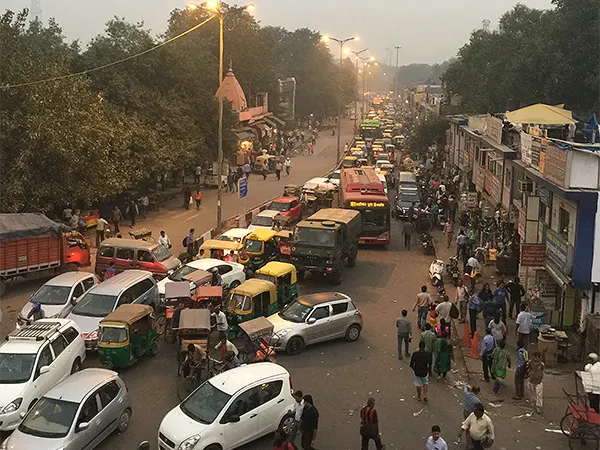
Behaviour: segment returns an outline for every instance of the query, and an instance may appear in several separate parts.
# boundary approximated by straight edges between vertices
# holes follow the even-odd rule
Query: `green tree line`
[[[551,104],[565,103],[566,107],[582,114],[588,114],[600,108],[600,11],[597,0],[553,0],[554,9],[542,10],[532,9],[520,4],[502,16],[496,31],[477,30],[473,32],[468,43],[460,49],[456,59],[452,61],[442,77],[448,96],[459,95],[466,112],[504,112],[510,99],[517,107],[539,102]]]
[[[52,18],[46,25],[36,21],[28,22],[28,10],[0,14],[0,167],[0,212],[45,211],[74,202],[89,204],[130,190],[152,185],[164,173],[192,167],[204,160],[214,160],[217,147],[217,106],[215,92],[218,86],[218,20],[214,19],[201,28],[161,48],[123,63],[90,73],[11,89],[6,86],[67,75],[101,66],[144,51],[196,25],[210,15],[205,9],[174,10],[168,19],[166,32],[157,38],[140,23],[130,23],[117,17],[107,23],[104,33],[94,38],[84,48],[77,42],[67,42],[59,25]],[[341,80],[344,103],[352,101],[356,87],[355,75],[351,64],[345,61],[340,81],[338,65],[318,33],[307,29],[291,31],[277,27],[263,27],[246,11],[225,6],[228,10],[224,28],[226,69],[230,61],[248,99],[260,92],[269,93],[270,109],[277,113],[278,78],[294,77],[297,81],[296,117],[325,117],[337,114],[337,88]],[[226,103],[224,122],[224,149],[226,157],[235,152],[236,140],[232,130],[237,124],[237,117]]]

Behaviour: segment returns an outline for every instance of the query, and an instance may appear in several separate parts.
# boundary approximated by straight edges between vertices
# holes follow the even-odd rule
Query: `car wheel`
[[[352,342],[356,341],[359,337],[361,332],[361,328],[359,325],[355,324],[349,327],[346,332],[346,336],[345,337],[347,341]]]
[[[239,280],[235,280],[230,283],[229,288],[230,291],[234,289],[240,285],[241,284]]]
[[[300,353],[301,352],[304,345],[303,339],[297,336],[290,339],[286,347],[286,352],[290,355],[296,355]]]
[[[205,448],[204,450],[222,450],[222,447],[220,445],[216,444],[212,444]]]
[[[71,370],[71,374],[81,371],[82,367],[81,361],[78,357],[73,363]]]
[[[158,353],[159,347],[158,342],[158,338],[157,338],[149,350],[149,355],[152,356],[156,356]]]
[[[287,414],[287,415],[283,417],[279,425],[278,429],[284,431],[286,435],[290,435],[293,429],[294,423],[294,416],[291,414]]]
[[[123,433],[128,429],[130,421],[131,416],[131,412],[129,409],[125,409],[119,418],[118,424],[118,428],[119,433]]]

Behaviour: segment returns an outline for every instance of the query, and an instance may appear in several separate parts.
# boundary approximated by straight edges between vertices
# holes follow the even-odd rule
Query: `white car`
[[[19,321],[24,322],[32,308],[33,302],[38,302],[41,306],[46,318],[55,317],[65,318],[74,307],[78,299],[87,291],[100,282],[96,275],[89,272],[77,272],[69,272],[61,274],[53,278],[40,287],[36,293],[31,298],[29,302],[25,304],[19,314]]]
[[[81,331],[72,320],[55,318],[53,319],[41,319],[28,326],[12,332],[0,347],[0,431],[14,430],[22,420],[21,413],[27,412],[39,399],[57,384],[73,373],[81,370],[86,354],[85,346]]]
[[[341,170],[337,170],[333,172],[332,172],[327,176],[328,182],[337,186],[340,184]]]
[[[244,238],[252,231],[246,228],[233,228],[221,234],[218,238],[218,240],[238,243],[242,243]]]
[[[385,175],[381,173],[377,173],[377,175],[384,188],[384,191],[386,195],[388,194],[388,190],[387,181]]]
[[[245,267],[241,264],[233,262],[226,262],[218,259],[208,258],[194,260],[182,266],[170,275],[157,283],[159,296],[164,297],[165,293],[165,285],[171,282],[177,282],[182,281],[185,276],[197,270],[203,270],[208,271],[213,268],[217,268],[222,278],[223,284],[231,289],[241,284],[246,280]],[[194,284],[190,282],[190,289],[194,289]]]
[[[280,213],[280,211],[268,210],[263,210],[251,219],[251,224],[248,226],[248,230],[253,231],[257,229],[272,229],[274,221],[274,217]]]
[[[294,402],[290,375],[286,369],[276,364],[265,362],[240,366],[213,377],[204,383],[164,417],[159,428],[158,448],[164,450],[232,450],[281,428],[289,434],[293,425],[293,416],[289,413],[293,408]]]

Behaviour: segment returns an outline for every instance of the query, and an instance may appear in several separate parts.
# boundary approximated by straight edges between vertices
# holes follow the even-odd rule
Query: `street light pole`
[[[352,52],[356,57],[356,65],[355,70],[356,76],[355,74],[356,84],[357,84],[355,90],[356,96],[358,97],[358,76],[359,70],[358,66],[359,62],[360,54],[365,52],[369,50],[366,48],[360,51],[352,51]],[[357,125],[357,109],[358,99],[359,98],[355,98],[354,111],[354,129],[356,133]]]
[[[224,107],[223,102],[223,94],[221,91],[218,101],[218,157],[217,155],[218,169],[217,208],[217,220],[216,231],[220,233],[222,225],[222,187],[223,165],[223,111]],[[224,14],[222,11],[218,13],[219,23],[219,91],[223,81],[223,67],[224,45]]]
[[[394,101],[397,101],[398,91],[397,93],[398,88],[399,76],[399,52],[401,48],[401,46],[395,46],[396,52],[396,60],[394,89],[394,93],[395,97]]]

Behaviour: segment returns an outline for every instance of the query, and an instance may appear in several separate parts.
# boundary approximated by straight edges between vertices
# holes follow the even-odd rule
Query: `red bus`
[[[361,212],[362,230],[359,242],[363,244],[386,245],[390,244],[390,201],[385,193],[383,185],[373,169],[341,169],[339,196],[339,207],[356,210]]]

